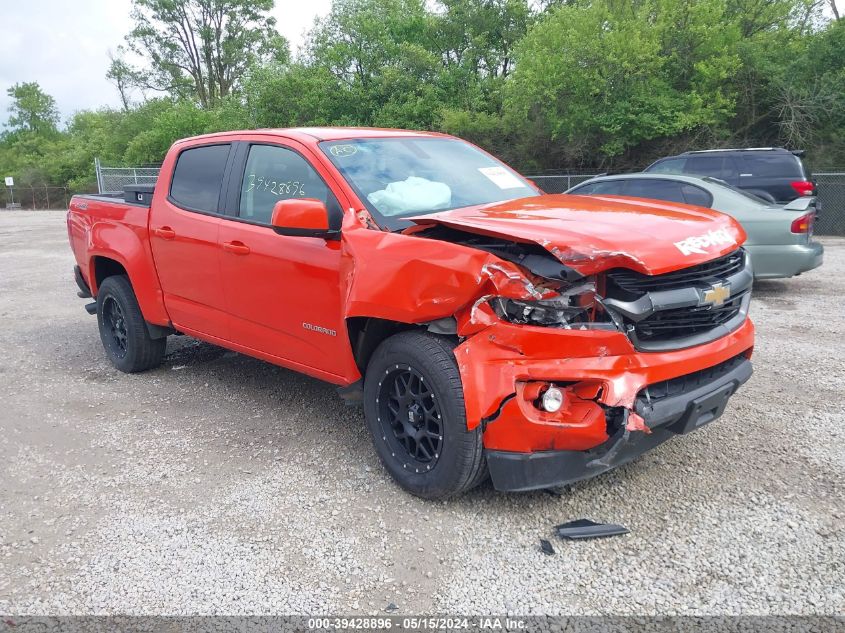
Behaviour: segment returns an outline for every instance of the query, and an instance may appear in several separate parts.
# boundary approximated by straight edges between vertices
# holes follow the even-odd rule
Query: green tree
[[[41,134],[55,133],[59,120],[59,115],[54,98],[43,91],[37,82],[18,83],[7,89],[7,94],[12,100],[9,110],[10,115],[6,126],[13,132],[27,132]]]
[[[210,108],[232,93],[252,65],[270,60],[285,61],[289,54],[287,41],[275,30],[275,19],[267,15],[274,5],[273,0],[133,0],[132,18],[136,24],[126,39],[131,50],[149,60],[149,68],[130,70],[139,87],[167,93],[174,97],[195,99],[203,108]],[[128,76],[117,60],[111,65],[110,74],[116,76]]]
[[[551,10],[519,44],[513,81],[508,83],[508,112],[512,119],[535,129],[544,129],[557,144],[551,159],[572,164],[600,163],[648,141],[726,125],[732,115],[734,98],[726,81],[740,65],[735,50],[740,35],[736,25],[725,19],[723,0],[645,0],[623,3],[608,0],[562,6]]]

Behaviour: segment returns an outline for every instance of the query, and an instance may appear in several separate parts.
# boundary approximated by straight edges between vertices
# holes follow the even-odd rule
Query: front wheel
[[[468,431],[461,379],[453,351],[454,345],[449,339],[420,331],[408,331],[389,337],[378,347],[368,365],[364,383],[364,404],[366,420],[377,452],[386,469],[403,488],[415,495],[429,499],[441,499],[461,493],[479,484],[487,474],[480,427]]]
[[[97,317],[101,340],[110,361],[119,370],[128,373],[135,373],[156,367],[162,362],[166,347],[166,338],[155,339],[151,338],[128,277],[121,275],[106,278],[100,286],[97,296]]]

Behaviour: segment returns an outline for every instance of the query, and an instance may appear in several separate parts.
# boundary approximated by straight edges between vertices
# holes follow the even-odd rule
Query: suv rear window
[[[741,156],[744,166],[742,172],[743,176],[804,179],[802,166],[799,158],[791,154],[779,153],[766,154],[746,153]]]
[[[230,147],[229,144],[196,147],[185,150],[179,155],[171,184],[170,197],[176,204],[189,210],[213,213],[219,213],[219,196]]]

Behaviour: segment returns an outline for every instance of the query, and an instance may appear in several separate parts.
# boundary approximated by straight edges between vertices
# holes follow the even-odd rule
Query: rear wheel
[[[124,275],[107,277],[100,286],[97,296],[97,316],[101,340],[109,359],[116,368],[124,372],[133,373],[157,367],[162,361],[166,347],[166,338],[151,339],[146,324],[128,278]]]
[[[374,353],[366,372],[364,390],[365,415],[376,450],[385,467],[401,486],[413,494],[430,499],[444,498],[458,494],[479,484],[487,474],[480,427],[468,431],[461,380],[453,352],[454,344],[446,338],[426,333],[413,331],[400,333],[385,340]]]

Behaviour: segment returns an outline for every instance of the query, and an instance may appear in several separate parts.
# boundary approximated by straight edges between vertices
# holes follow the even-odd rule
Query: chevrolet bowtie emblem
[[[730,296],[730,286],[721,283],[717,283],[703,293],[703,303],[708,303],[717,306],[722,306]]]

